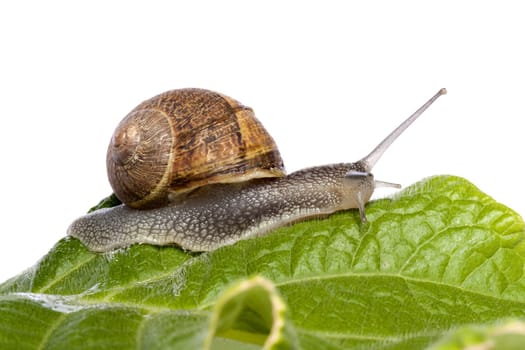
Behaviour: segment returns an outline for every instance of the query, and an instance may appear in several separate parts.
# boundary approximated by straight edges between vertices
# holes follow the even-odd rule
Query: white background
[[[468,178],[484,191],[523,214],[525,210],[523,173],[525,70],[525,16],[518,1],[353,1],[306,1],[212,2],[192,1],[190,6],[163,2],[59,2],[49,1],[0,4],[0,184],[2,191],[0,214],[0,282],[37,262],[65,233],[70,222],[111,192],[105,176],[105,151],[115,125],[139,102],[171,88],[200,87],[220,91],[252,107],[275,138],[289,171],[312,165],[357,160],[369,152],[386,135],[440,88],[447,87],[449,94],[440,98],[389,150],[373,171],[378,179],[408,185],[429,175],[454,174]],[[381,197],[391,192],[377,190]]]

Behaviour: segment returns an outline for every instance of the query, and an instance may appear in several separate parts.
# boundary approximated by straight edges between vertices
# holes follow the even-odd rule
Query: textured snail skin
[[[136,243],[148,243],[156,245],[176,244],[184,249],[194,251],[209,251],[235,242],[239,240],[262,235],[278,227],[309,218],[351,208],[362,208],[371,196],[375,186],[373,176],[367,172],[364,164],[358,162],[314,167],[298,171],[282,178],[258,179],[242,183],[212,185],[198,189],[192,193],[181,203],[159,208],[144,210],[133,209],[123,205],[112,208],[98,210],[74,221],[68,229],[68,234],[79,239],[92,251],[104,252]]]

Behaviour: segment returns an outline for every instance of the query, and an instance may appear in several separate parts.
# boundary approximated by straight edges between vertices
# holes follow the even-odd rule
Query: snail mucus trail
[[[70,225],[68,234],[79,239],[92,251],[104,252],[138,243],[161,245],[175,244],[186,250],[195,251],[208,251],[232,244],[239,240],[262,235],[276,228],[309,218],[321,216],[348,209],[355,208],[359,210],[362,222],[366,222],[365,207],[376,187],[400,187],[400,185],[374,180],[371,170],[382,155],[397,137],[402,133],[440,96],[446,93],[446,89],[441,89],[430,99],[391,133],[369,154],[357,162],[325,165],[300,170],[280,177],[265,177],[230,183],[222,183],[200,186],[186,193],[178,199],[154,208],[136,209],[124,204],[111,208],[101,209],[79,218]]]

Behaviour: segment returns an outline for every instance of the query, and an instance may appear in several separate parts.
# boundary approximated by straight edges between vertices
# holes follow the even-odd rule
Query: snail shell
[[[274,140],[256,118],[252,109],[227,96],[204,89],[179,89],[163,93],[141,103],[126,116],[117,127],[109,145],[107,155],[107,170],[109,181],[117,197],[128,206],[135,208],[151,208],[182,200],[185,194],[194,189],[208,184],[240,182],[255,178],[280,177],[285,175],[284,165]]]

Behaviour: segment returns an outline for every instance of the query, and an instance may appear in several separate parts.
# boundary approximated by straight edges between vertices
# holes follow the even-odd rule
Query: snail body
[[[357,162],[326,165],[305,169],[286,175],[279,155],[270,136],[264,133],[263,138],[268,138],[270,146],[254,147],[254,154],[265,154],[262,161],[257,160],[256,170],[247,175],[240,171],[239,180],[231,178],[228,173],[222,173],[218,181],[199,182],[197,186],[171,191],[163,198],[156,193],[153,204],[146,203],[143,210],[124,204],[111,208],[97,210],[74,221],[68,229],[68,234],[79,239],[91,250],[103,252],[137,243],[160,245],[175,244],[190,251],[210,251],[243,239],[263,235],[276,228],[313,217],[326,215],[342,210],[355,208],[359,209],[361,220],[366,222],[365,207],[375,188],[382,186],[400,187],[399,185],[376,181],[371,173],[371,169],[393,141],[441,95],[447,92],[443,88],[398,127],[367,156]],[[131,160],[130,152],[124,151],[125,156]]]

